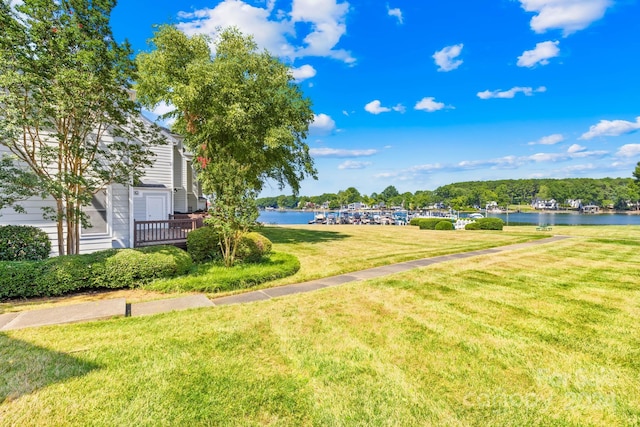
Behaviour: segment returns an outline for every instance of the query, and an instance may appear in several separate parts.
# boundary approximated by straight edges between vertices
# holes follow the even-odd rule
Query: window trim
[[[80,239],[112,237],[112,224],[113,212],[112,195],[111,186],[108,186],[101,190],[106,192],[105,203],[106,201],[106,232],[94,233],[87,233],[87,230],[80,226]]]

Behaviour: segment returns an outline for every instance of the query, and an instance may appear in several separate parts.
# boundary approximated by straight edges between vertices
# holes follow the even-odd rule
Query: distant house
[[[361,210],[368,209],[368,207],[365,203],[359,202],[354,202],[356,203],[351,203],[347,205],[348,210]]]
[[[556,210],[559,208],[559,204],[554,199],[548,200],[535,199],[532,204],[532,207],[537,210]]]
[[[600,207],[596,205],[584,205],[581,210],[584,213],[599,213],[600,211]]]
[[[582,203],[581,199],[568,199],[566,202],[566,203],[571,209],[575,209],[577,210],[581,209],[582,205]]]
[[[437,202],[427,207],[427,210],[444,209],[446,208],[446,205],[442,202]]]
[[[80,253],[86,253],[111,248],[134,247],[134,221],[155,220],[168,220],[171,214],[193,212],[206,209],[206,199],[202,197],[201,187],[196,178],[192,156],[184,147],[180,137],[163,129],[163,135],[169,143],[154,147],[155,156],[152,165],[146,167],[139,183],[133,186],[112,184],[95,194],[91,205],[84,208],[92,226],[81,230]],[[57,234],[55,222],[43,219],[42,215],[44,207],[55,208],[55,201],[50,197],[44,199],[35,197],[20,203],[26,209],[26,214],[14,212],[11,207],[0,210],[0,225],[29,225],[43,229],[49,236],[52,242],[52,255],[57,255]],[[0,146],[0,156],[9,153],[5,147]]]
[[[485,208],[487,212],[497,211],[500,210],[497,202],[495,201],[491,201],[486,204]]]

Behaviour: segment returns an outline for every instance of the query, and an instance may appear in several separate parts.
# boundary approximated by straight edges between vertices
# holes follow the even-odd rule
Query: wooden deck
[[[134,221],[134,247],[141,247],[159,245],[172,245],[184,248],[186,249],[186,242],[188,233],[203,226],[203,217],[196,218],[173,219],[165,220],[143,221]]]

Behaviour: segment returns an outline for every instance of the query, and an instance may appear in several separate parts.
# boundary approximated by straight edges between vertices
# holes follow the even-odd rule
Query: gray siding
[[[112,186],[112,197],[111,197],[113,209],[112,218],[112,247],[133,247],[129,234],[130,234],[129,190],[129,187],[117,184]]]
[[[128,204],[122,204],[121,193],[128,193],[125,187],[119,185],[120,189],[115,190],[109,189],[110,202],[108,206],[109,215],[112,219],[108,234],[96,236],[81,236],[80,245],[80,253],[88,253],[114,247],[128,247],[129,243],[128,216]],[[52,256],[58,256],[57,247],[58,243],[56,222],[51,220],[44,220],[42,208],[47,207],[55,208],[55,201],[51,198],[42,199],[38,197],[20,203],[25,209],[27,213],[17,213],[11,208],[0,209],[0,225],[26,225],[40,228],[48,235],[52,243]]]
[[[173,179],[172,174],[173,166],[172,162],[173,150],[173,145],[170,140],[168,144],[154,147],[153,150],[155,154],[152,165],[145,168],[144,174],[141,178],[141,182],[144,184],[161,184],[169,189],[173,189]]]
[[[147,221],[147,196],[163,196],[165,200],[167,215],[172,214],[171,205],[171,197],[170,190],[164,189],[150,189],[134,187],[133,203],[134,221]]]

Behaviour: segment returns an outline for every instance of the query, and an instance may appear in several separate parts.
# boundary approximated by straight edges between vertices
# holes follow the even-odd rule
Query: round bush
[[[48,258],[51,250],[51,243],[46,233],[37,227],[25,226],[7,225],[5,226],[0,226],[0,261],[25,261],[29,260],[34,261]]]
[[[195,262],[199,263],[219,258],[221,256],[220,247],[220,239],[219,235],[213,227],[209,226],[205,226],[190,232],[187,236],[187,251],[193,260]]]
[[[454,230],[454,228],[453,224],[449,221],[444,220],[437,223],[435,227],[435,230]]]
[[[504,222],[501,218],[480,218],[475,221],[478,223],[481,230],[503,230]]]
[[[465,230],[480,230],[480,225],[476,222],[472,222],[465,225]]]
[[[442,218],[420,218],[418,222],[417,222],[419,226],[420,229],[435,230],[436,225],[440,222],[450,222],[449,220]]]
[[[118,251],[104,260],[104,272],[99,281],[94,279],[94,287],[118,288],[129,287],[134,287],[157,278],[172,277],[185,274],[190,270],[192,263],[191,257],[185,251],[173,246],[151,246],[138,249],[123,249]]]
[[[236,258],[246,262],[259,262],[263,257],[271,252],[272,246],[272,242],[264,236],[256,232],[251,232],[242,236],[238,244],[236,251]]]

